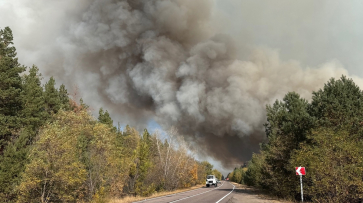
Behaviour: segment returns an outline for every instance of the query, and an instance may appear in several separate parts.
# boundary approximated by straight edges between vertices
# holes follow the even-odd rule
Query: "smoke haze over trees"
[[[282,101],[277,100],[274,104],[267,106],[267,122],[265,126],[268,141],[261,145],[261,152],[254,154],[248,165],[236,169],[228,175],[232,181],[258,187],[280,197],[298,200],[300,196],[299,178],[295,173],[295,167],[302,166],[306,167],[307,174],[303,177],[305,198],[314,202],[359,202],[363,195],[362,174],[362,159],[363,153],[362,146],[363,92],[350,78],[343,76],[337,80],[332,78],[318,91],[313,92],[312,101],[308,102],[295,92],[290,92],[286,94]]]
[[[205,154],[221,161],[225,166],[249,160],[253,152],[259,151],[259,143],[265,139],[263,124],[266,120],[265,105],[273,103],[277,99],[281,99],[286,92],[295,91],[308,100],[312,90],[318,90],[330,77],[339,78],[342,74],[349,75],[339,62],[334,61],[325,63],[315,68],[303,68],[298,61],[282,60],[277,51],[264,48],[258,48],[246,54],[246,48],[234,46],[241,39],[233,39],[224,33],[223,26],[214,23],[214,19],[220,14],[214,10],[215,5],[213,1],[205,0],[198,1],[190,0],[136,0],[130,1],[98,0],[84,1],[41,1],[34,5],[28,1],[19,1],[15,3],[3,3],[10,8],[24,2],[23,14],[29,16],[39,12],[42,18],[29,18],[27,31],[33,40],[25,40],[21,43],[41,65],[41,72],[48,77],[53,76],[70,88],[75,85],[79,86],[85,100],[96,109],[103,106],[116,116],[118,121],[140,127],[153,119],[165,129],[175,126],[188,142],[193,143]],[[361,78],[353,77],[358,86],[363,84]],[[40,42],[35,46],[32,41]],[[12,14],[12,10],[3,12]]]
[[[362,143],[361,138],[362,112],[362,78],[348,73],[359,74],[363,46],[361,25],[355,23],[363,5],[349,6],[323,1],[314,6],[316,1],[292,4],[284,0],[278,3],[271,1],[262,4],[231,0],[222,1],[200,0],[72,0],[56,1],[0,0],[0,71],[0,201],[47,201],[46,195],[53,200],[81,200],[89,201],[107,196],[141,195],[146,196],[156,191],[171,190],[202,183],[206,174],[222,175],[208,162],[199,162],[189,153],[196,149],[198,154],[209,156],[219,161],[226,167],[232,167],[252,159],[247,166],[236,167],[229,176],[232,180],[267,189],[277,196],[293,198],[300,193],[293,170],[295,165],[305,165],[310,169],[304,184],[308,184],[307,197],[336,202],[352,202],[362,197],[361,168]],[[167,142],[158,134],[143,130],[150,121],[156,121],[168,134]],[[8,25],[15,29],[18,54],[12,44],[13,37]],[[218,7],[234,8],[228,14],[221,12]],[[122,129],[114,127],[119,120],[123,126],[130,125]],[[327,177],[324,168],[327,164],[332,168]],[[77,99],[69,100],[68,93],[75,94]],[[98,119],[93,118],[86,109],[91,109]],[[73,91],[74,87],[79,87],[81,95]],[[344,68],[340,60],[350,67]],[[183,136],[174,136],[175,132]]]
[[[36,66],[29,68],[20,65],[16,56],[16,50],[13,44],[13,36],[10,27],[0,28],[0,157],[0,202],[105,202],[112,198],[121,198],[129,195],[136,196],[149,196],[156,192],[167,191],[194,186],[198,184],[204,183],[206,176],[210,174],[221,175],[208,161],[200,162],[195,160],[193,152],[174,127],[168,134],[167,139],[163,139],[157,134],[150,134],[146,128],[141,135],[137,130],[127,125],[123,130],[113,126],[113,122],[108,112],[100,108],[97,121],[91,114],[82,99],[78,103],[69,97],[68,92],[63,84],[57,89],[55,80],[52,76],[43,86],[41,74]]]

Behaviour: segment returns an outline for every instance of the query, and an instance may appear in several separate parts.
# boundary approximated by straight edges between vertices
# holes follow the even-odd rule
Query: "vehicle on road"
[[[218,182],[217,178],[213,175],[208,175],[206,181],[206,187],[208,187],[214,185],[216,187],[218,186]]]

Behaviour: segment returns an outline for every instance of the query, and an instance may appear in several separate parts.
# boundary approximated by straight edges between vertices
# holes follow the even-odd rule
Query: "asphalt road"
[[[226,203],[229,199],[232,196],[230,195],[234,189],[234,186],[227,181],[221,181],[221,183],[217,187],[211,186],[213,187],[205,187],[185,192],[154,198],[141,201],[136,202],[138,203],[177,203]]]

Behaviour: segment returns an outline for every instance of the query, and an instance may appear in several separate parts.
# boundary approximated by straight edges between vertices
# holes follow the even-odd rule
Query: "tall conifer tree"
[[[22,108],[21,93],[22,89],[20,73],[21,73],[26,69],[20,65],[16,56],[16,51],[15,47],[11,46],[13,43],[13,37],[11,29],[8,26],[4,29],[0,30],[0,154],[2,153],[4,146],[5,142],[10,140],[12,133],[20,128],[20,118],[18,115]]]
[[[110,116],[107,110],[105,111],[104,112],[103,108],[100,108],[99,112],[98,121],[101,123],[106,124],[110,126],[114,125],[113,124],[113,121]]]
[[[70,110],[69,93],[68,95],[67,89],[66,89],[64,84],[62,84],[59,89],[59,96],[60,100],[61,108],[67,111],[68,110]]]
[[[4,29],[0,30],[0,202],[7,202],[15,198],[14,187],[16,184],[15,178],[19,176],[19,174],[22,169],[22,163],[19,163],[18,160],[24,160],[26,154],[22,147],[18,148],[17,146],[22,146],[22,143],[26,142],[26,139],[17,138],[19,135],[19,131],[21,127],[21,119],[20,114],[23,107],[21,96],[22,88],[22,83],[20,75],[25,69],[24,67],[20,66],[16,57],[16,49],[12,46],[13,37],[11,28],[7,27]]]
[[[58,111],[61,107],[61,103],[58,90],[57,89],[55,86],[55,81],[53,77],[51,77],[47,83],[45,85],[45,90],[44,94],[45,100],[45,109],[49,114],[53,114],[58,112]]]
[[[34,135],[40,126],[43,125],[47,116],[47,113],[44,108],[44,100],[43,89],[41,86],[41,74],[39,73],[39,69],[35,66],[29,69],[29,74],[23,77],[23,85],[22,98],[24,105],[21,115],[24,119],[23,120],[23,124],[26,129]]]
[[[150,168],[152,164],[149,155],[150,157],[150,136],[149,132],[145,129],[139,146],[138,159],[139,161],[137,165],[137,179],[135,185],[135,192],[140,195],[143,195],[148,193],[150,188],[145,187],[143,183],[146,178],[148,171]]]
[[[314,116],[319,120],[318,125],[321,126],[341,128],[345,128],[355,132],[361,131],[361,126],[363,118],[363,96],[362,92],[358,86],[354,83],[352,79],[347,78],[346,76],[342,76],[339,80],[331,79],[324,85],[324,88],[316,92],[313,92],[313,96],[312,101],[310,107],[310,114]]]

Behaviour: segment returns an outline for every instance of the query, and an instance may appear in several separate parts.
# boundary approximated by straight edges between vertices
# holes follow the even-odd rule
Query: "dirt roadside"
[[[234,191],[231,193],[232,197],[229,199],[228,203],[292,203],[291,201],[287,201],[278,199],[264,194],[260,191],[256,189],[243,185],[231,182],[230,183],[236,186]]]

